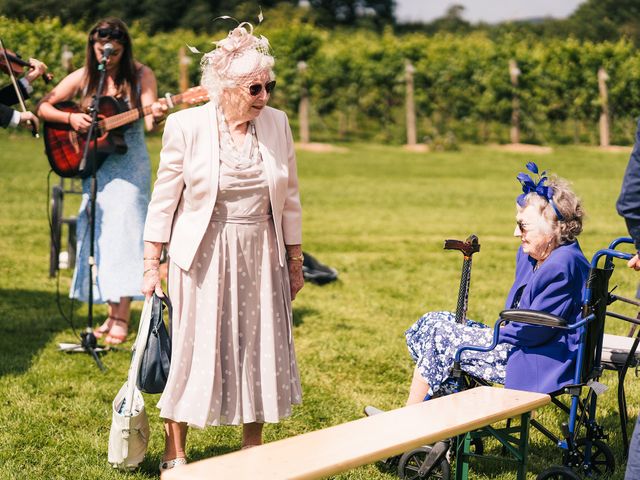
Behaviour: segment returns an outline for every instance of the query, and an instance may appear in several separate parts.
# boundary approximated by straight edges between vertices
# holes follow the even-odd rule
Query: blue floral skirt
[[[420,319],[405,332],[406,339],[408,348],[422,377],[426,380],[431,389],[429,394],[433,395],[450,382],[450,377],[457,349],[464,344],[468,345],[489,346],[492,342],[494,330],[481,323],[470,320],[465,325],[456,323],[453,312],[438,311],[425,313]],[[462,354],[461,361],[462,370],[474,376],[493,383],[504,384],[506,373],[506,365],[509,352],[513,348],[510,344],[499,343],[494,350],[488,352],[466,351]]]

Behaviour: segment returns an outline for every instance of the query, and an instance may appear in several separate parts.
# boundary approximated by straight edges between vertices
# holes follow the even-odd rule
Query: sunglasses
[[[259,95],[262,90],[263,86],[262,84],[253,84],[249,86],[249,92],[251,96],[255,96]],[[272,92],[276,85],[276,81],[274,80],[268,82],[264,84],[264,88],[267,94],[269,94]]]
[[[118,28],[104,27],[106,28],[98,28],[96,31],[98,38],[102,39],[123,40],[125,37],[125,33]]]
[[[521,221],[516,221],[519,231],[524,234],[525,233],[530,230],[530,225]]]

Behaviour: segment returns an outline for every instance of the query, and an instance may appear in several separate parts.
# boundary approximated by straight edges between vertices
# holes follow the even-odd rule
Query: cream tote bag
[[[133,355],[128,374],[128,379],[120,389],[112,404],[112,421],[108,449],[108,461],[114,468],[128,470],[136,468],[143,460],[147,450],[150,431],[142,395],[136,386],[137,378],[143,351],[147,341],[151,316],[151,300],[145,300],[139,326],[138,335],[133,346]]]

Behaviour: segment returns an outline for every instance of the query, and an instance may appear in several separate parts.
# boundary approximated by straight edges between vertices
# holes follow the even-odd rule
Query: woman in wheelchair
[[[515,280],[506,299],[506,308],[539,310],[559,316],[572,323],[580,317],[582,294],[589,268],[589,263],[582,252],[576,238],[582,230],[583,209],[579,200],[566,181],[558,178],[547,179],[543,171],[537,183],[524,173],[517,175],[524,192],[517,199],[516,227],[513,234],[522,241],[516,256],[516,269]],[[500,328],[500,342],[494,350],[487,352],[466,351],[462,356],[461,369],[473,376],[490,382],[503,384],[508,388],[547,393],[554,392],[573,381],[579,336],[577,331],[511,322]],[[429,397],[445,395],[453,384],[450,377],[456,351],[462,344],[487,345],[492,343],[493,329],[468,319],[465,324],[455,323],[455,315],[449,312],[428,312],[406,331],[407,345],[416,363],[407,405],[420,402]],[[527,166],[531,172],[538,174],[537,166],[531,162]]]

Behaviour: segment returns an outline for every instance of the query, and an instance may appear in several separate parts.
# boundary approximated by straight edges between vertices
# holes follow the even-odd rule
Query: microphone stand
[[[99,129],[98,124],[99,105],[106,75],[106,57],[103,58],[98,67],[99,73],[99,80],[96,92],[93,96],[90,111],[92,118],[91,124],[88,131],[82,159],[79,168],[79,173],[86,171],[91,142],[93,145],[93,157],[89,166],[91,170],[90,185],[90,195],[88,204],[89,214],[90,247],[88,260],[90,277],[89,281],[87,326],[80,336],[81,340],[80,345],[61,345],[61,349],[71,352],[85,352],[92,356],[100,370],[104,372],[106,368],[98,356],[98,351],[104,354],[107,350],[103,347],[97,345],[97,340],[93,331],[93,322],[94,286],[97,280],[97,267],[95,263],[95,228],[97,185],[97,162]]]

